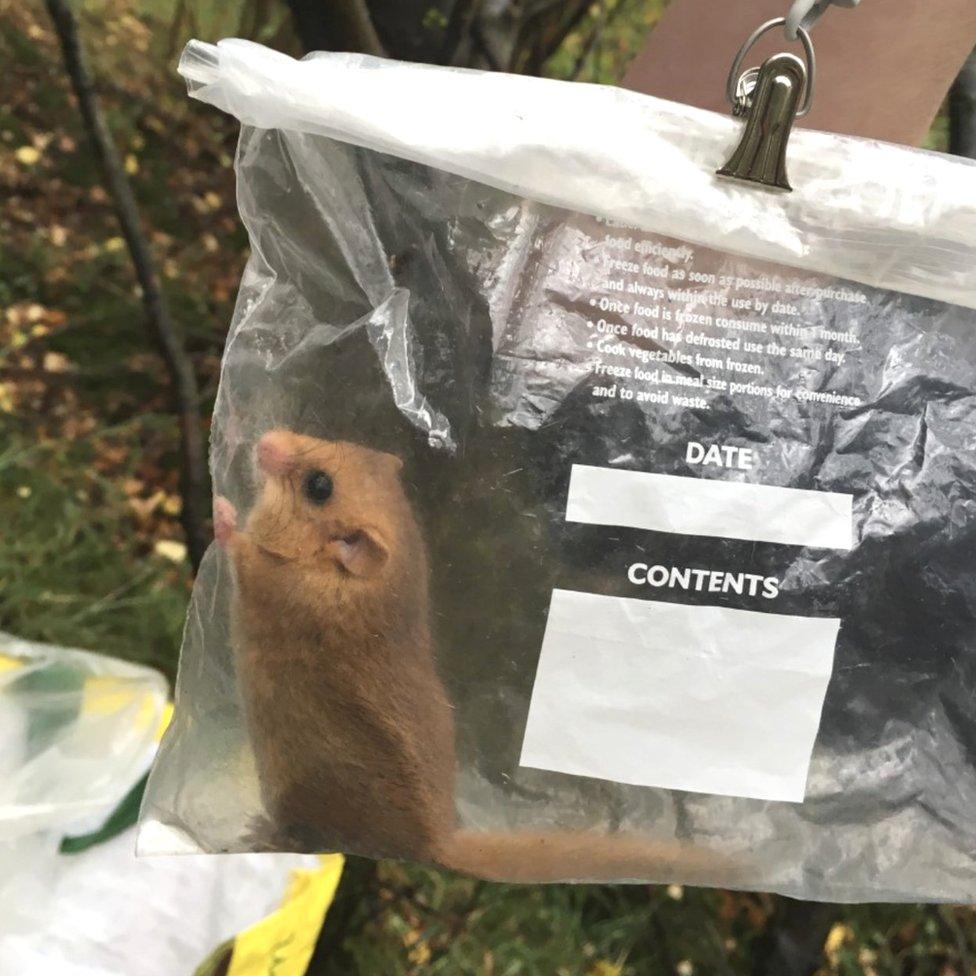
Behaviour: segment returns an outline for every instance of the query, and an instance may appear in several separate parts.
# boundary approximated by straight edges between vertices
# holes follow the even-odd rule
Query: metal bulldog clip
[[[735,115],[747,117],[745,130],[737,148],[718,175],[775,189],[792,191],[787,172],[787,149],[795,120],[809,114],[813,99],[816,70],[815,54],[809,33],[801,27],[798,33],[806,53],[806,62],[792,54],[782,53],[769,58],[763,65],[740,74],[745,57],[759,39],[770,30],[786,24],[786,18],[775,18],[758,28],[739,51],[730,71],[727,87],[727,96]]]

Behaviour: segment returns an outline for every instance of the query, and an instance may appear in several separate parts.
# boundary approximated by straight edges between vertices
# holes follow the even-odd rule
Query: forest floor
[[[49,24],[39,5],[0,0],[0,514],[0,629],[31,639],[89,649],[154,665],[173,679],[191,575],[180,530],[176,424],[169,410],[165,373],[146,337],[140,300],[126,249],[78,120]],[[647,886],[508,886],[474,882],[434,870],[352,862],[312,967],[318,974],[482,974],[486,976],[637,976],[751,973],[755,948],[778,903],[771,896]],[[209,412],[216,389],[221,349],[246,253],[246,239],[235,214],[233,163],[236,128],[230,119],[187,99],[174,70],[175,53],[192,23],[166,26],[148,4],[102,0],[84,5],[84,37],[99,40],[95,63],[103,105],[135,190],[169,299],[192,354]],[[976,914],[970,907],[839,907],[824,948],[822,974],[881,976],[972,976],[976,939]],[[552,65],[555,74],[576,72],[582,41],[571,37]],[[623,33],[593,72],[615,71],[630,42]],[[251,35],[268,36],[283,28],[273,19]]]

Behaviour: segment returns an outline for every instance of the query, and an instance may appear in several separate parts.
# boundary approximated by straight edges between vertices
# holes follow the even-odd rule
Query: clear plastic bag
[[[194,95],[240,117],[239,206],[253,245],[226,350],[211,442],[218,542],[201,567],[186,632],[175,713],[143,805],[143,850],[332,849],[433,861],[494,879],[692,881],[832,900],[972,899],[976,893],[973,839],[976,649],[973,640],[976,474],[976,169],[965,161],[821,133],[796,132],[790,154],[795,194],[774,195],[714,177],[740,133],[733,119],[612,89],[327,54],[297,62],[242,41],[189,45],[180,67]]]
[[[276,908],[289,883],[289,869],[317,867],[317,858],[300,855],[135,859],[135,824],[127,816],[127,804],[148,770],[169,705],[166,679],[153,669],[83,651],[31,642],[0,633],[0,913],[3,937],[0,941],[0,972],[29,976],[94,976],[123,973],[127,976],[161,976],[192,971],[219,945]],[[302,931],[315,933],[330,896],[316,900],[319,912],[300,918]],[[270,959],[273,950],[255,929],[246,937],[248,949]],[[291,948],[311,952],[306,940],[286,928]]]
[[[36,833],[52,832],[60,836],[94,829],[146,771],[156,748],[156,739],[169,693],[164,676],[152,669],[82,651],[40,644],[0,633],[0,841],[13,843]]]

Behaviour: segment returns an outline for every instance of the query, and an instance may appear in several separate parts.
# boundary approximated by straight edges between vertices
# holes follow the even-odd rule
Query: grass
[[[9,419],[0,426],[3,448],[0,458],[0,524],[4,525],[0,556],[0,619],[3,629],[23,637],[51,643],[84,648],[149,664],[173,677],[189,585],[189,572],[185,560],[175,562],[142,546],[132,532],[132,518],[125,499],[112,480],[101,476],[92,462],[91,443],[38,443]],[[131,449],[130,431],[123,428],[116,432],[102,431],[100,437]]]
[[[65,88],[52,38],[39,9],[0,0],[0,61],[4,66],[0,104],[0,445],[0,627],[24,637],[85,648],[151,664],[173,678],[191,577],[180,547],[175,430],[162,371],[144,336],[139,299],[124,250]],[[653,887],[576,886],[518,887],[474,882],[434,870],[352,861],[312,965],[317,976],[440,974],[447,976],[640,976],[750,973],[756,949],[778,902],[767,896]],[[168,0],[92,0],[84,5],[86,37],[100,40],[96,62],[109,120],[130,171],[173,309],[187,336],[207,397],[214,395],[220,349],[246,247],[235,213],[231,162],[235,132],[231,120],[187,102],[169,62],[187,33],[208,25],[260,23],[261,36],[282,29],[281,5],[269,4],[258,19],[252,5],[179,4]],[[976,917],[970,908],[868,906],[837,911],[820,972],[837,976],[972,976]],[[601,81],[613,79],[663,5],[642,0],[617,0],[602,43],[588,48],[585,35],[599,8],[551,61],[551,75]],[[172,17],[188,5],[195,10],[171,30]]]
[[[382,864],[375,874],[364,873],[363,865],[352,864],[352,870],[367,879],[349,888],[358,893],[354,905],[343,904],[342,895],[332,912],[343,919],[346,939],[337,947],[333,919],[329,918],[314,972],[329,976],[352,972],[363,973],[485,974],[545,974],[549,976],[621,976],[625,974],[732,973],[736,956],[746,960],[753,933],[744,917],[716,920],[724,900],[718,893],[640,886],[507,886],[471,881],[436,871]],[[364,887],[372,896],[364,901],[359,893]]]

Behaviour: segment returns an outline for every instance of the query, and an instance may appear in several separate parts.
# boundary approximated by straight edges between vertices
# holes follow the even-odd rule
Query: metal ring
[[[773,29],[785,25],[787,21],[785,17],[779,17],[766,22],[756,29],[740,49],[732,65],[728,78],[726,91],[727,99],[732,107],[736,107],[736,91],[742,66],[746,56],[759,39]],[[801,119],[810,113],[813,101],[816,77],[816,60],[812,40],[808,31],[802,27],[797,30],[805,51],[808,67],[808,75],[804,101],[796,116]]]
[[[794,0],[786,19],[785,32],[788,39],[795,42],[798,38],[798,31],[801,26],[807,29],[811,28],[814,23],[830,4],[830,0]]]

